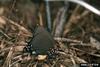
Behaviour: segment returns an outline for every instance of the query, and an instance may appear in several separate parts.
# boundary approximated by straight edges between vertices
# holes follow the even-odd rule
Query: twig
[[[77,51],[80,51],[88,54],[93,56],[100,57],[100,55],[98,54],[89,53],[85,51],[81,50],[77,48],[71,47],[73,49]]]
[[[0,50],[0,52],[8,51],[9,49],[14,48],[16,50],[14,51],[22,51],[25,46],[26,45],[18,45],[20,46],[16,45],[18,46],[13,46],[5,48]],[[22,49],[18,50],[17,50],[18,48],[19,47]]]
[[[66,38],[55,37],[54,39],[58,41],[69,42],[81,43],[81,41],[75,40],[70,39]]]

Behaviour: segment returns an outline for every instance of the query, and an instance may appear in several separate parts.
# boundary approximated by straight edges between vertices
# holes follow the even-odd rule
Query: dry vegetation
[[[1,5],[0,6],[0,67],[78,67],[80,63],[99,63],[100,61],[100,16],[96,15],[82,7],[78,5],[71,3],[64,5],[64,2],[50,2],[50,7],[52,32],[51,33],[54,37],[55,40],[60,48],[61,51],[58,51],[59,55],[55,58],[57,59],[47,59],[40,61],[35,59],[38,57],[30,56],[30,54],[28,53],[23,53],[23,49],[32,36],[31,29],[37,24],[45,27],[46,29],[49,25],[47,24],[46,7],[46,6],[44,2],[38,3],[24,2],[24,0],[0,0]],[[68,6],[69,4],[69,8]],[[37,8],[39,9],[36,9]]]

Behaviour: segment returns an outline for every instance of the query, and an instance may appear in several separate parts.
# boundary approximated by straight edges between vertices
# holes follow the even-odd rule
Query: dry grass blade
[[[85,2],[81,0],[67,0],[67,1],[75,3],[80,5],[84,7],[94,13],[100,16],[100,10],[99,10]]]
[[[63,32],[64,25],[66,21],[65,22],[67,15],[66,17],[66,13],[68,10],[68,5],[70,5],[66,3],[66,6],[63,6],[61,9],[61,13],[60,17],[61,18],[57,17],[58,18],[58,22],[55,22],[58,24],[56,28],[55,33],[54,35],[58,37],[62,36],[62,32]]]
[[[0,7],[0,15],[3,15],[4,11],[4,7]]]
[[[1,30],[0,31],[3,35],[9,39],[11,39],[8,35]]]
[[[98,50],[100,50],[100,42],[94,38],[92,37],[90,37],[90,42],[92,47],[94,47]]]
[[[14,22],[11,20],[3,16],[1,18],[3,19],[16,26],[20,29],[19,30],[23,31],[27,33],[29,33],[29,31],[27,29],[20,25],[15,22]]]
[[[1,49],[0,52],[8,51],[8,50],[12,48],[10,47],[6,47],[8,48]]]
[[[6,23],[6,21],[0,17],[0,28],[4,28],[4,26]]]
[[[55,66],[59,59],[57,58],[54,63],[51,67],[55,67]]]
[[[80,0],[63,0],[48,2],[50,0],[46,1],[40,2],[41,0],[39,2],[34,0],[0,0],[0,67],[78,67],[77,65],[81,63],[83,63],[100,62],[100,22],[100,18],[99,16],[92,13],[95,10],[85,10],[89,8],[85,6],[87,5],[81,5],[81,3],[85,3],[89,5],[89,3],[94,4],[94,6],[98,6],[98,5],[94,3],[99,1],[95,0],[94,2],[90,2],[93,0],[84,1],[84,2]],[[33,34],[33,41],[34,43],[34,30],[37,26],[41,26],[45,28],[46,28],[47,31],[52,32],[55,41],[54,50],[51,50],[51,52],[48,51],[50,54],[39,56],[41,55],[33,55],[30,53],[34,50],[34,46],[33,43],[31,45],[30,41]],[[46,37],[42,37],[40,36],[40,43],[41,41],[41,40],[48,45],[51,42],[46,42]],[[38,48],[36,48],[37,53],[38,51],[38,49],[43,48],[42,47]],[[24,50],[24,47],[27,47],[27,50]],[[41,32],[40,32],[39,33],[41,36]],[[37,37],[37,41],[38,43],[38,39]],[[45,46],[44,51],[46,48]],[[42,33],[46,33],[44,32],[42,32]],[[42,45],[41,44],[41,43],[38,44]],[[74,4],[71,3],[76,3]],[[43,38],[44,38],[44,40],[42,39]],[[3,1],[3,5],[2,3]]]
[[[65,29],[63,34],[64,36],[71,30],[72,24],[78,24],[80,22],[76,22],[79,20],[83,18],[89,14],[90,12],[91,11],[85,10],[79,15],[78,16],[76,15],[80,8],[80,7],[81,6],[77,5],[72,14],[69,20],[65,26]]]
[[[78,57],[75,57],[77,61],[79,61],[81,63],[87,63],[85,60]]]
[[[16,61],[11,64],[10,63],[10,67],[11,67],[20,61],[22,60],[20,59]]]
[[[25,46],[15,46],[14,49],[15,52],[23,51],[23,50]]]
[[[12,57],[13,51],[13,46],[12,49],[11,47],[7,57],[6,58],[5,63],[4,61],[3,67],[10,67]]]
[[[39,12],[39,14],[40,26],[43,26],[43,22],[42,13]]]
[[[70,56],[70,58],[72,62],[74,67],[76,67],[76,63],[73,57],[74,56]]]
[[[69,20],[65,26],[65,30],[63,34],[65,37],[66,33],[68,33],[70,30],[70,26],[71,28],[72,23],[76,23],[75,22],[77,19],[76,20],[76,15],[80,7],[78,4],[71,15],[71,16]],[[74,21],[74,22],[73,22],[73,21]]]

